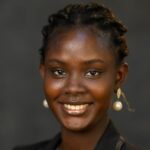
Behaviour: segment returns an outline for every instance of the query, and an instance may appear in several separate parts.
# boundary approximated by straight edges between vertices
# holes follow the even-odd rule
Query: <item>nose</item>
[[[68,77],[67,82],[66,80],[66,84],[64,90],[65,94],[77,96],[81,94],[85,93],[86,90],[84,84],[83,83],[83,79],[79,76],[75,74],[71,75],[73,76]]]

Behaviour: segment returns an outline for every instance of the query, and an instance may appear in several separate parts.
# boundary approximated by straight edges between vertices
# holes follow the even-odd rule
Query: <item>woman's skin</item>
[[[40,71],[43,81],[45,96],[48,102],[50,108],[53,112],[56,117],[59,121],[61,125],[62,141],[60,145],[60,150],[93,150],[96,144],[99,139],[103,134],[107,126],[109,118],[108,115],[108,110],[111,106],[111,101],[113,93],[116,92],[119,87],[121,87],[122,83],[125,79],[128,69],[127,63],[123,63],[117,66],[115,54],[112,49],[115,49],[111,45],[109,41],[109,36],[105,37],[99,36],[89,28],[83,27],[73,27],[75,28],[62,29],[54,33],[48,44],[47,51],[45,57],[44,63],[41,63],[40,67]]]

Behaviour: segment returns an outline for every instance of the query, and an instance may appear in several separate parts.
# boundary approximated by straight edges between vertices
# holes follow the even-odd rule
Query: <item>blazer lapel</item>
[[[106,129],[103,135],[99,140],[95,148],[95,150],[115,150],[116,144],[120,135],[119,134],[117,130],[115,128],[112,122],[113,121],[110,121],[107,128]]]

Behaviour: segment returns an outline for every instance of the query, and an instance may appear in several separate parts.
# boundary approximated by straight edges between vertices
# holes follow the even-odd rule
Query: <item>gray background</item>
[[[41,34],[40,32],[43,25],[47,22],[47,18],[50,13],[54,12],[65,5],[71,2],[80,2],[77,0],[0,0],[0,98],[0,150],[10,150],[14,145],[32,143],[52,137],[58,130],[59,126],[49,110],[46,110],[42,105],[42,101],[44,98],[42,88],[42,83],[38,71],[39,57],[38,50],[41,45]],[[124,89],[128,99],[136,109],[136,113],[129,113],[126,109],[120,113],[114,112],[110,112],[111,115],[116,125],[122,134],[132,143],[134,143],[146,150],[150,149],[150,121],[149,117],[150,113],[150,78],[150,32],[150,1],[146,0],[103,0],[103,2],[115,12],[127,26],[129,30],[127,35],[130,52],[130,56],[127,58],[130,66],[128,79]]]

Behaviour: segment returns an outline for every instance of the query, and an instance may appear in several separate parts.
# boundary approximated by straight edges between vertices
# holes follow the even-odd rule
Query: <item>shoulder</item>
[[[41,141],[33,144],[20,146],[15,147],[13,150],[53,150],[54,149],[55,150],[60,141],[60,133],[58,134],[53,138],[49,140]]]
[[[126,141],[124,137],[121,136],[120,135],[116,145],[116,150],[141,150],[141,149],[132,144],[128,143],[127,139]]]
[[[142,150],[134,145],[130,144],[126,142],[126,144],[125,142],[121,149],[122,150]]]

